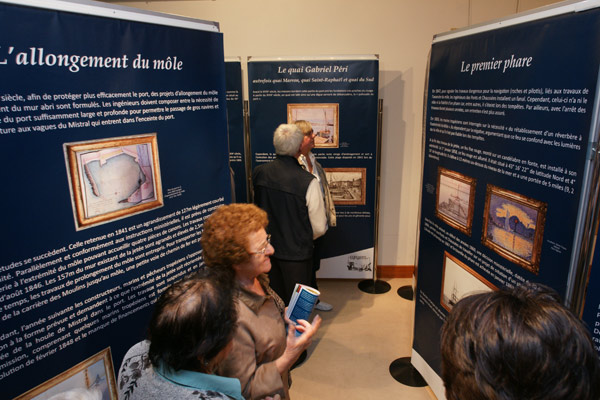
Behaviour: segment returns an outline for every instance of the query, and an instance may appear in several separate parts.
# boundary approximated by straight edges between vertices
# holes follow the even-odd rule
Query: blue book
[[[287,310],[287,316],[295,325],[298,319],[308,320],[316,304],[320,294],[319,291],[309,286],[297,283],[291,297]],[[296,335],[300,336],[302,332],[296,331]]]

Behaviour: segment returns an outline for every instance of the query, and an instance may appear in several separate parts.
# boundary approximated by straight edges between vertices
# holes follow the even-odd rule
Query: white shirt
[[[322,193],[321,186],[318,179],[312,179],[309,185],[306,194],[306,205],[308,209],[309,217],[313,233],[313,240],[325,234],[328,228],[326,215]]]

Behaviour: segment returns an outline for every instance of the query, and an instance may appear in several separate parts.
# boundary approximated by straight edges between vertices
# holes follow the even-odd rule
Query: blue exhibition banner
[[[598,242],[596,240],[593,257],[591,263],[591,268],[587,282],[587,285],[585,295],[585,301],[582,312],[582,319],[588,328],[595,348],[600,358],[600,292],[598,289],[600,286],[600,251],[597,247]],[[597,238],[597,230],[595,236]]]
[[[564,298],[567,293],[584,172],[598,76],[600,36],[600,11],[592,10],[562,15],[437,41],[432,45],[427,93],[425,145],[418,262],[413,363],[427,377],[429,368],[440,375],[439,331],[446,316],[456,302],[469,293],[515,286],[528,281],[539,282],[555,288]],[[443,397],[443,387],[435,393]]]
[[[27,397],[44,393],[45,398],[76,383],[66,378],[90,373],[106,398],[115,399],[114,373],[128,347],[144,338],[153,301],[171,283],[201,264],[200,234],[203,219],[217,205],[230,201],[226,121],[223,40],[216,25],[196,23],[196,29],[177,27],[177,19],[168,16],[172,26],[143,22],[143,13],[138,20],[117,19],[124,7],[110,13],[114,18],[54,9],[51,1],[47,9],[0,4],[0,68],[3,83],[0,98],[0,178],[6,187],[1,202],[4,211],[0,263],[0,382],[3,398],[12,398],[36,387]],[[86,11],[96,7],[87,3]]]
[[[227,112],[230,162],[230,166],[233,172],[234,187],[235,191],[232,195],[234,201],[240,203],[244,203],[248,202],[248,183],[246,171],[246,157],[244,129],[244,121],[242,81],[242,70],[240,61],[234,61],[226,60],[225,64],[225,68],[227,99]]]
[[[330,227],[324,238],[324,251],[318,276],[324,278],[373,278],[374,246],[374,229],[375,183],[377,148],[378,64],[378,59],[374,56],[343,59],[330,58],[322,59],[265,59],[249,58],[248,69],[252,166],[274,159],[273,133],[280,123],[292,123],[297,120],[308,120],[316,133],[314,155],[325,170],[337,213],[337,227]]]

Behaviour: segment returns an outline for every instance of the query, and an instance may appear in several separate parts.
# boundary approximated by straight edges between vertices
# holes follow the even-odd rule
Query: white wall
[[[422,136],[423,98],[427,58],[432,39],[435,34],[507,16],[557,2],[553,0],[375,0],[368,1],[354,0],[206,0],[170,1],[106,1],[116,4],[219,22],[224,36],[225,55],[229,57],[241,56],[243,69],[248,56],[279,56],[380,54],[380,96],[384,101],[383,136],[378,265],[414,265],[419,204]]]

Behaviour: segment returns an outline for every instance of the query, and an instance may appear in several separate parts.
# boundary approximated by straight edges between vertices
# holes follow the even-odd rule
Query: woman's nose
[[[274,254],[274,248],[272,244],[270,243],[269,243],[266,249],[265,254],[270,255]]]

